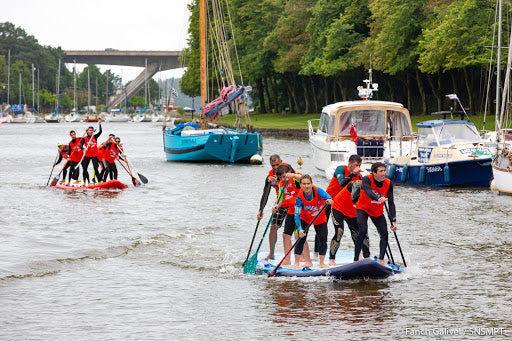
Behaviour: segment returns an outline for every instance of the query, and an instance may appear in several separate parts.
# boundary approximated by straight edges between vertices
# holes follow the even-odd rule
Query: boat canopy
[[[339,137],[341,139],[347,139],[351,138],[350,133],[352,123],[355,123],[358,137],[367,139],[378,138],[384,139],[392,137],[401,137],[408,136],[412,137],[412,127],[408,110],[398,103],[381,101],[368,101],[352,101],[335,103],[324,107],[320,120],[318,129],[331,136]]]
[[[417,125],[418,129],[418,146],[436,146],[457,144],[470,143],[481,143],[481,138],[473,123],[469,121],[459,120],[431,120],[418,123]]]

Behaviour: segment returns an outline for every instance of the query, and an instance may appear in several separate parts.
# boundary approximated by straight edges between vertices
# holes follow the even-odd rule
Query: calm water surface
[[[486,189],[431,189],[396,187],[395,192],[398,215],[398,235],[409,267],[404,274],[382,281],[333,282],[327,279],[277,279],[243,274],[241,269],[253,232],[264,178],[269,168],[268,162],[261,166],[170,163],[165,161],[160,126],[153,123],[104,123],[102,141],[109,132],[115,132],[123,141],[132,167],[151,181],[144,187],[134,188],[127,173],[120,169],[120,180],[131,185],[128,190],[113,192],[69,192],[45,187],[59,142],[68,142],[69,129],[75,129],[79,135],[90,124],[82,123],[4,125],[0,126],[0,340],[127,340],[238,339],[328,340],[395,339],[506,339],[512,337],[512,277],[509,265],[512,261],[512,198],[498,195]],[[264,138],[264,159],[274,152],[295,166],[299,155],[305,160],[301,172],[312,174],[316,185],[326,188],[327,180],[313,167],[308,142]],[[370,226],[371,254],[377,254],[377,231]],[[352,249],[351,240],[345,235],[342,240],[342,249]],[[400,257],[395,240],[391,239],[395,259]],[[260,239],[267,220],[263,219],[256,241]],[[501,333],[479,328],[502,328]],[[261,251],[269,250],[266,238]],[[283,250],[279,241],[277,251]]]

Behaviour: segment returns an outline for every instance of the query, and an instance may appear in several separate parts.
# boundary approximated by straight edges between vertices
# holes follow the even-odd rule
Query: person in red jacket
[[[105,148],[103,156],[106,162],[106,166],[102,181],[107,181],[107,177],[109,174],[111,180],[117,180],[118,174],[117,168],[115,162],[119,155],[124,156],[121,152],[120,145],[121,141],[119,137],[117,137],[112,141],[105,143]]]
[[[276,176],[276,172],[279,166],[283,164],[288,165],[282,161],[279,155],[274,154],[270,156],[269,160],[272,167],[265,179],[265,184],[262,196],[260,200],[260,208],[261,208],[258,212],[257,217],[258,221],[262,219],[263,215],[263,209],[267,203],[270,190],[271,187],[275,189],[277,196],[279,193],[279,180]],[[281,226],[286,216],[287,209],[281,208],[274,214],[271,223],[270,227],[269,238],[270,250],[268,255],[263,259],[274,259],[274,255],[275,245],[277,241],[277,231]],[[291,172],[294,172],[293,167]]]
[[[337,167],[326,190],[327,193],[334,199],[343,188],[350,182],[361,178],[360,171],[361,173],[361,166],[362,160],[360,156],[355,153],[348,158],[348,165],[341,165]],[[330,244],[330,250],[337,250],[339,247],[339,243],[343,234],[343,221],[341,221],[341,226],[333,223],[334,227],[334,234]],[[315,236],[315,246],[313,260],[316,260],[318,252],[318,240]],[[325,210],[328,222],[331,215],[331,206],[327,206]],[[329,261],[329,265],[335,265],[334,258],[331,258],[333,253],[330,253]]]
[[[371,165],[371,174],[364,177],[362,181],[359,200],[357,202],[356,207],[357,223],[359,229],[354,251],[354,261],[359,260],[359,254],[367,234],[368,228],[367,222],[369,216],[380,234],[380,245],[379,262],[381,265],[388,266],[384,261],[384,257],[388,243],[388,238],[387,223],[384,214],[384,203],[389,202],[390,219],[392,222],[391,230],[396,232],[396,211],[393,194],[393,186],[390,180],[385,178],[386,172],[386,167],[382,162],[377,162]]]
[[[283,194],[281,199],[276,206],[272,208],[272,212],[276,213],[281,209],[286,209],[286,216],[284,224],[283,241],[284,253],[286,254],[292,245],[291,238],[295,229],[294,215],[296,198],[300,190],[300,185],[299,181],[302,175],[299,173],[293,173],[291,165],[283,164],[276,169],[276,176],[280,181],[279,187],[283,189]],[[281,265],[291,265],[290,259],[290,255],[288,255]],[[309,252],[308,248],[307,252]]]
[[[313,222],[315,230],[319,237],[320,244],[319,251],[319,266],[322,268],[329,268],[324,262],[327,249],[327,218],[323,212],[319,213],[322,209],[324,205],[328,205],[332,204],[332,198],[322,189],[313,185],[311,177],[306,174],[301,177],[300,182],[301,189],[298,194],[295,204],[295,221],[298,232],[298,237],[301,238],[297,243],[294,251],[295,255],[295,260],[294,269],[300,269],[300,256],[302,255],[304,259],[306,267],[311,267],[312,265],[309,253],[303,253],[304,244],[306,243],[307,233],[303,231],[309,224]]]
[[[64,183],[66,178],[68,169],[69,169],[70,165],[69,157],[71,152],[71,149],[69,145],[58,144],[58,150],[59,154],[58,159],[54,164],[53,167],[54,167],[59,164],[62,160],[66,161],[65,165],[62,171],[63,172],[63,176],[61,180],[58,182],[63,183]]]
[[[337,232],[331,241],[330,247],[329,264],[331,267],[336,265],[335,259],[336,253],[339,247],[341,238],[343,236],[344,230],[343,222],[346,222],[351,234],[352,239],[355,245],[358,235],[359,229],[357,224],[356,211],[356,203],[360,194],[359,190],[361,182],[361,179],[348,183],[336,196],[333,201],[332,208],[332,220]],[[362,248],[363,257],[367,258],[370,256],[368,235],[366,235]]]
[[[69,184],[73,179],[76,183],[78,181],[79,173],[79,163],[81,162],[84,152],[81,146],[81,138],[77,138],[75,130],[71,130],[70,133],[71,141],[67,144],[70,146],[71,152],[69,160],[70,160],[69,175]]]
[[[102,131],[101,124],[102,120],[100,117],[99,121],[99,129],[98,133],[94,134],[94,128],[91,126],[87,128],[86,132],[86,136],[82,139],[81,144],[81,148],[85,150],[85,154],[81,163],[83,171],[83,182],[90,182],[89,174],[87,169],[90,162],[92,161],[94,172],[92,181],[96,183],[96,177],[98,177],[100,173],[99,170],[99,164],[97,156],[98,152],[97,145],[97,138],[101,135]]]

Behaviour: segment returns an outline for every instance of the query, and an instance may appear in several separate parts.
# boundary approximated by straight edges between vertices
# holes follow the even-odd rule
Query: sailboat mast
[[[207,54],[206,47],[206,0],[200,0],[200,13],[199,17],[200,25],[200,69],[201,91],[201,106],[204,106],[206,104],[207,96],[207,92],[206,88],[207,82],[207,78],[206,55]]]
[[[59,112],[59,104],[60,86],[60,76],[61,60],[59,59],[58,63],[58,67],[57,84],[57,106],[56,110],[58,114]]]
[[[21,73],[19,73],[19,104],[21,107],[21,101],[22,87],[22,83],[21,85],[22,80]]]
[[[10,48],[8,51],[8,83],[7,100],[7,105],[11,104],[10,103]]]
[[[90,70],[88,66],[88,106],[87,111],[89,114],[90,110],[90,105],[91,107],[90,101],[91,97],[90,86]]]
[[[34,70],[35,72],[34,64],[32,64],[32,108],[34,108],[35,104],[35,77]]]
[[[499,124],[500,100],[500,81],[501,83],[500,74],[501,48],[502,23],[502,0],[499,1],[498,20],[498,37],[497,45],[498,43],[497,50],[497,76],[496,83],[497,81],[496,88],[496,96],[495,125],[495,129],[496,131],[500,129]]]
[[[74,107],[73,110],[76,111],[77,111],[77,107],[76,92],[76,60],[74,60],[74,65],[75,63],[73,70],[74,80],[73,103]]]

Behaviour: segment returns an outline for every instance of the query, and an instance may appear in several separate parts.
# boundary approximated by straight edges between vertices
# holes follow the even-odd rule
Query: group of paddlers
[[[100,120],[97,134],[92,126],[88,127],[82,137],[77,137],[74,130],[70,130],[71,141],[67,144],[58,144],[58,157],[54,163],[53,168],[63,160],[67,160],[62,170],[63,176],[60,182],[71,185],[79,184],[79,168],[82,167],[83,181],[84,185],[107,181],[107,179],[116,180],[118,176],[118,173],[115,161],[124,157],[121,140],[113,134],[109,134],[108,140],[98,145],[98,139],[102,132],[101,119]],[[90,179],[88,167],[92,162],[93,172],[92,180]],[[66,177],[69,173],[67,182]]]
[[[266,259],[273,259],[278,230],[284,222],[283,243],[285,254],[292,248],[291,236],[295,234],[296,242],[294,251],[295,257],[294,268],[311,267],[312,261],[307,241],[308,227],[313,225],[316,232],[313,261],[318,258],[320,268],[326,268],[336,265],[335,259],[344,231],[344,221],[348,225],[354,245],[354,261],[370,257],[368,233],[368,217],[372,220],[380,235],[379,263],[385,266],[384,258],[388,244],[387,222],[383,212],[385,208],[391,223],[392,232],[396,230],[396,212],[393,197],[393,187],[391,181],[385,178],[386,166],[378,161],[371,166],[371,174],[362,177],[361,172],[361,157],[357,155],[350,156],[348,165],[338,166],[326,190],[313,185],[311,175],[296,173],[291,166],[283,162],[278,155],[272,155],[270,159],[271,169],[266,177],[264,189],[257,218],[261,221],[263,214],[263,209],[267,202],[271,186],[276,190],[277,198],[272,210],[273,215],[269,237],[270,251]],[[327,224],[331,215],[334,227],[334,235],[331,241],[329,251],[329,262],[325,265],[328,231]],[[282,265],[291,265],[289,253],[283,260]]]

